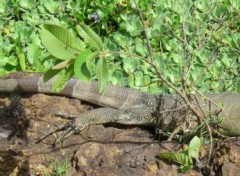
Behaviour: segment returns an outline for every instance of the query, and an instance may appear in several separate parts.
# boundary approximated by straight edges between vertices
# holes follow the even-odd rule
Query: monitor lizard
[[[88,126],[94,124],[116,123],[128,125],[150,125],[162,130],[171,132],[180,124],[188,119],[192,129],[197,126],[198,119],[191,113],[181,97],[175,94],[152,94],[129,88],[119,87],[121,86],[108,85],[103,93],[99,93],[98,86],[96,81],[85,82],[75,78],[70,79],[64,89],[59,92],[53,91],[53,83],[58,78],[54,77],[45,83],[43,80],[43,74],[32,73],[17,72],[0,77],[0,92],[13,92],[36,93],[56,94],[76,98],[100,106],[100,108],[83,113],[79,115],[68,123],[50,132],[37,141],[37,143],[59,130],[65,130],[61,136],[54,142],[57,143],[61,141],[65,138],[74,133],[82,130]],[[206,117],[221,118],[222,122],[223,133],[227,135],[238,136],[240,133],[240,93],[216,93],[214,94],[206,94],[207,99],[199,95],[191,102],[196,108],[198,112]],[[69,115],[58,113],[58,115],[67,116]],[[218,103],[223,108],[219,108]]]

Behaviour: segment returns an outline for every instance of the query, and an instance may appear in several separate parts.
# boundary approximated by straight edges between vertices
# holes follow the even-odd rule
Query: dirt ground
[[[146,127],[129,126],[113,125],[93,125],[85,129],[80,134],[72,135],[54,148],[52,146],[54,140],[63,132],[59,132],[47,138],[39,144],[34,144],[38,139],[49,131],[58,127],[69,121],[55,116],[54,113],[59,111],[74,114],[78,114],[96,108],[79,100],[59,96],[39,94],[23,94],[19,95],[13,94],[0,94],[0,176],[15,175],[32,176],[51,175],[53,161],[63,161],[67,157],[70,162],[69,175],[90,176],[124,176],[128,175],[135,176],[156,176],[169,176],[182,175],[191,176],[210,175],[237,176],[240,172],[240,138],[232,138],[222,141],[218,141],[214,143],[214,147],[213,156],[211,162],[211,172],[206,172],[206,169],[201,170],[200,166],[195,168],[184,174],[179,173],[179,165],[166,161],[162,161],[157,157],[160,152],[177,152],[183,149],[182,145],[175,142],[169,142],[159,141],[154,135],[154,129]],[[201,159],[203,166],[208,154],[208,146],[203,146],[200,153]]]

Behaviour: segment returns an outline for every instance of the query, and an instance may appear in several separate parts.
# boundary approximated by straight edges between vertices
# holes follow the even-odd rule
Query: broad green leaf
[[[39,46],[41,46],[41,41],[40,36],[37,32],[33,32],[35,33],[32,33],[30,37],[32,42],[33,43]]]
[[[110,77],[110,82],[115,85],[118,84],[122,84],[120,85],[124,86],[122,83],[123,77],[124,79],[123,72],[119,71],[115,71],[111,74],[113,75]]]
[[[80,53],[80,54],[76,59],[74,65],[74,75],[78,78],[84,80],[89,80],[91,77],[91,75],[89,71],[89,68],[87,67],[86,60],[90,59],[91,60],[95,59],[97,56],[98,58],[99,52],[92,52],[91,50],[87,49],[84,50],[84,51]]]
[[[17,58],[15,56],[12,56],[8,57],[1,57],[0,62],[0,66],[6,66],[4,65],[8,64],[12,66],[17,66],[18,65]]]
[[[26,21],[28,21],[26,22],[30,25],[36,26],[34,25],[41,25],[42,23],[40,19],[41,17],[39,14],[39,13],[36,8],[32,10],[30,11],[32,12],[26,12],[26,13],[22,15],[23,20]]]
[[[193,164],[192,161],[192,159],[185,153],[187,152],[183,152],[179,153],[161,153],[159,154],[160,158],[162,158],[173,161],[180,164],[184,166],[189,166]]]
[[[100,58],[97,64],[96,74],[98,79],[98,88],[100,93],[102,93],[105,89],[107,85],[108,81],[108,67],[107,62],[105,58]]]
[[[89,57],[86,61],[86,66],[89,71],[91,75],[92,76],[96,74],[96,66],[97,66],[95,57]],[[98,57],[97,55],[96,58]]]
[[[196,136],[190,141],[188,151],[188,156],[191,157],[196,158],[194,159],[198,160],[198,155],[201,144],[201,139]]]
[[[3,49],[0,48],[0,59],[1,57],[0,61],[0,65],[1,67],[6,65],[8,63],[12,65],[11,63],[12,61],[9,62],[10,58],[8,57],[4,57],[4,54]],[[15,61],[18,61],[16,59],[15,59]],[[16,64],[18,63],[15,62],[15,63]]]
[[[25,9],[29,10],[33,9],[36,5],[36,0],[19,0],[19,6]]]
[[[113,38],[117,43],[119,45],[123,48],[127,48],[133,44],[132,38],[128,37],[124,35],[119,32],[115,32],[113,35]]]
[[[172,59],[173,63],[180,64],[181,64],[182,60],[183,60],[181,55],[180,54],[172,53],[171,53],[169,57]]]
[[[213,16],[217,17],[221,17],[225,14],[228,13],[227,9],[227,5],[219,3],[216,7],[217,8],[214,8],[213,12]]]
[[[161,89],[159,84],[155,82],[156,83],[152,83],[149,87],[150,88],[150,92],[154,94],[157,94],[166,93]]]
[[[136,71],[135,73],[134,71],[135,85],[139,87],[143,85],[144,81],[143,83],[143,73],[140,71]]]
[[[83,50],[85,46],[84,46],[83,42],[76,38],[71,32],[64,28],[58,25],[52,24],[44,24],[42,28],[41,33],[41,37],[43,45],[46,47],[50,54],[51,54],[57,58],[63,60],[68,60],[76,57]]]
[[[142,27],[141,22],[138,16],[134,15],[131,15],[126,22],[124,22],[120,24],[120,28],[121,28],[127,31],[131,36],[135,37],[140,35],[142,31]]]
[[[54,82],[53,87],[53,91],[56,92],[60,92],[65,86],[74,74],[73,71],[73,67],[71,66],[69,67],[61,70],[60,74],[58,74],[58,77],[56,81]]]
[[[134,87],[135,85],[134,86],[135,79],[134,74],[129,74],[128,77],[128,83],[130,87]]]
[[[0,65],[1,67],[6,65],[8,61],[9,60],[5,57],[1,57],[0,61]]]
[[[230,3],[232,7],[237,8],[235,9],[239,9],[240,7],[240,0],[229,0]]]
[[[151,79],[149,75],[145,75],[143,79],[143,83],[145,86],[150,85],[151,81]]]
[[[58,14],[56,13],[60,11],[59,10],[60,2],[58,1],[50,0],[52,1],[46,0],[42,0],[42,3],[45,8],[52,14]]]
[[[76,26],[77,31],[80,36],[84,39],[93,47],[98,50],[103,50],[103,43],[101,39],[91,28],[84,24],[80,24]]]
[[[128,73],[132,73],[139,67],[140,63],[141,62],[137,59],[133,59],[125,56],[123,56],[124,60],[123,58],[123,66],[124,70]]]
[[[46,71],[43,78],[43,81],[46,82],[58,74],[61,70],[56,70],[50,69]]]
[[[136,52],[142,56],[146,57],[147,55],[147,49],[145,45],[142,44],[144,43],[140,40],[139,39],[136,43]]]
[[[67,60],[63,61],[59,63],[52,67],[53,71],[54,70],[58,69],[56,70],[61,69],[62,69],[68,66],[72,63],[73,63],[73,60]]]
[[[33,44],[29,45],[27,53],[27,58],[29,63],[32,65],[35,63],[36,63],[36,62],[40,55],[39,48],[35,43],[31,43]]]
[[[26,62],[25,55],[23,53],[19,53],[18,55],[20,66],[22,70],[22,71],[26,71]]]
[[[10,12],[11,14],[11,6],[10,2],[11,4],[10,0],[3,0],[1,1],[0,2],[0,14],[4,16],[7,16]]]

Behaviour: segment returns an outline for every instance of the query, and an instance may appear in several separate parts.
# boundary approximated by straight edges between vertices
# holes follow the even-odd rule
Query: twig
[[[145,23],[143,17],[142,13],[139,7],[138,6],[137,2],[134,0],[133,1],[134,3],[138,12],[143,28],[144,33],[147,44],[147,47],[151,62],[154,63],[155,63],[153,54],[152,49],[149,38],[147,32]]]

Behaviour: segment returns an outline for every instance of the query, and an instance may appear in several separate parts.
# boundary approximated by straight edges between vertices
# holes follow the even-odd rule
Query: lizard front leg
[[[75,119],[60,127],[48,133],[40,138],[36,143],[40,142],[49,136],[59,131],[65,130],[64,131],[55,141],[53,145],[54,146],[58,143],[62,141],[64,139],[77,132],[81,131],[88,126],[93,124],[97,124],[116,123],[130,125],[149,125],[153,124],[153,119],[152,114],[150,110],[150,108],[146,107],[138,106],[140,107],[134,107],[127,109],[102,108],[97,109],[86,112],[78,116],[71,116],[76,118]]]

